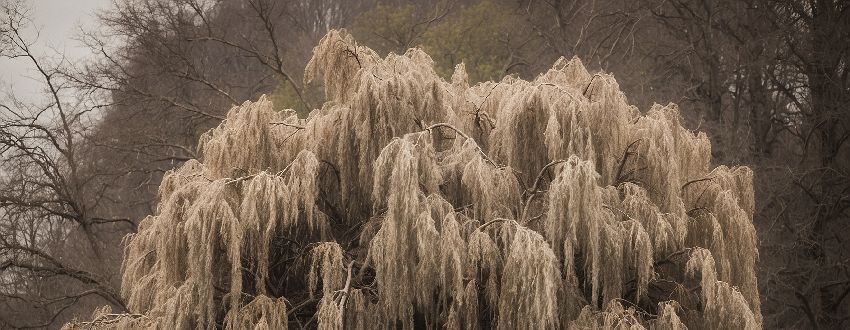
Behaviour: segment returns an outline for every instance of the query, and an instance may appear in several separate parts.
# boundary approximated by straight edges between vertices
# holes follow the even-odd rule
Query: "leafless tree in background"
[[[134,230],[135,224],[127,218],[114,217],[99,206],[110,202],[106,192],[110,185],[111,168],[97,161],[95,148],[87,142],[100,108],[107,106],[94,94],[79,94],[61,70],[67,63],[59,54],[55,57],[41,57],[34,50],[37,40],[31,36],[32,26],[27,8],[19,3],[4,2],[0,8],[0,44],[4,45],[0,57],[24,60],[33,68],[44,91],[44,99],[30,103],[10,94],[0,102],[0,218],[0,310],[0,327],[41,327],[51,325],[61,313],[81,301],[94,299],[99,304],[108,304],[121,309],[125,304],[115,288],[119,283],[116,263],[122,255],[116,241],[107,239],[114,231],[123,234]]]
[[[73,77],[82,89],[110,93],[113,104],[98,126],[98,142],[113,149],[114,162],[131,164],[135,173],[127,178],[127,186],[143,186],[148,192],[144,198],[146,208],[140,208],[133,218],[138,219],[151,212],[153,193],[162,173],[195,156],[195,144],[199,135],[222,120],[227,109],[244,101],[280,90],[290,95],[288,106],[305,112],[320,101],[315,93],[301,86],[301,69],[309,56],[311,47],[329,28],[347,24],[352,6],[333,1],[210,1],[188,0],[172,1],[140,0],[123,2],[101,15],[103,30],[87,34],[83,39],[98,55],[99,61],[90,64]]]
[[[770,262],[763,270],[763,281],[767,282],[768,302],[786,324],[816,328],[846,328],[850,322],[850,248],[847,238],[850,233],[850,120],[850,25],[850,4],[845,1],[793,1],[789,0],[763,4],[768,15],[766,20],[775,32],[780,48],[771,70],[763,73],[772,88],[774,97],[783,99],[793,114],[783,127],[782,138],[790,143],[783,145],[777,154],[787,160],[765,162],[763,218],[768,226],[764,232],[763,253]],[[806,315],[805,323],[795,323],[795,315]]]

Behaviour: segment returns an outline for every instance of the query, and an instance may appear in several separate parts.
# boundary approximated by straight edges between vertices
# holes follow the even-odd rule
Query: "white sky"
[[[81,26],[88,29],[96,27],[95,13],[99,10],[109,8],[113,0],[24,0],[30,8],[35,27],[42,30],[34,48],[38,54],[47,55],[54,55],[56,51],[65,53],[69,60],[76,61],[82,60],[91,55],[86,48],[79,44],[74,38]],[[23,100],[31,100],[39,94],[41,84],[31,78],[37,75],[32,71],[31,63],[23,59],[0,59],[0,89],[4,92],[10,90]],[[34,33],[29,37],[35,37]]]

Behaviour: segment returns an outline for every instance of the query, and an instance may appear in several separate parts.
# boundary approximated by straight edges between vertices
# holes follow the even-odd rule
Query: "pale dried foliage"
[[[498,329],[530,329],[557,328],[559,324],[558,297],[561,276],[557,259],[552,250],[540,234],[527,228],[518,227],[510,245],[505,263],[501,288],[500,292],[498,325]]]
[[[752,171],[744,167],[710,169],[710,146],[706,136],[682,128],[676,105],[655,106],[644,114],[630,105],[611,75],[589,73],[578,59],[561,59],[548,71],[530,82],[514,77],[470,86],[460,64],[449,82],[438,76],[428,55],[418,48],[383,58],[356,43],[345,31],[331,31],[317,46],[305,73],[308,81],[322,77],[328,101],[305,120],[288,111],[276,112],[266,98],[234,107],[220,126],[205,134],[199,147],[204,162],[191,161],[163,178],[158,212],[142,222],[138,234],[127,238],[123,291],[135,316],[113,322],[123,327],[280,328],[306,321],[324,329],[417,327],[467,329],[496,327],[506,329],[571,328],[663,329],[760,327],[761,317],[755,270],[758,254],[753,223]],[[288,290],[270,290],[269,282],[291,281]],[[281,241],[301,241],[300,248],[281,250]],[[312,306],[312,317],[303,318],[304,306]],[[284,259],[287,270],[272,267]]]

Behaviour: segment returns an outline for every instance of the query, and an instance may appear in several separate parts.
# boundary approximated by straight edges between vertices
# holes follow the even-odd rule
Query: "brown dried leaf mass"
[[[550,70],[531,81],[510,77],[469,87],[462,64],[448,82],[435,73],[432,59],[419,48],[381,58],[341,30],[328,33],[314,50],[306,75],[309,81],[322,77],[328,101],[304,120],[289,111],[277,112],[265,97],[233,108],[224,121],[201,138],[201,158],[167,174],[161,186],[158,212],[141,222],[138,233],[126,239],[122,293],[134,314],[113,315],[100,310],[91,321],[70,323],[67,328],[280,328],[303,323],[321,328],[451,328],[455,329],[626,328],[680,329],[689,328],[761,328],[761,315],[755,272],[758,254],[753,223],[752,171],[744,167],[710,167],[710,145],[705,135],[682,128],[676,105],[657,105],[644,114],[629,103],[610,74],[590,74],[577,58],[558,60]]]

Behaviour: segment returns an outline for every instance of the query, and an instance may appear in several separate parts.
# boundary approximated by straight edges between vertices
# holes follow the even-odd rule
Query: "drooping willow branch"
[[[436,128],[443,127],[448,128],[454,131],[459,135],[465,139],[469,140],[471,138],[459,129],[447,123],[437,123],[433,124],[425,129],[429,132]],[[480,147],[476,146],[477,149],[483,158],[489,163],[495,167],[501,167],[497,163],[492,160]]]
[[[528,196],[523,203],[523,209],[520,218],[522,223],[527,223],[528,220],[527,215],[528,210],[531,204],[539,193],[539,186],[544,176],[549,169],[554,166],[563,163],[567,160],[554,160],[545,165],[539,172],[531,188],[525,191],[528,195]]]

